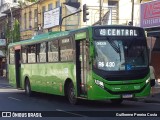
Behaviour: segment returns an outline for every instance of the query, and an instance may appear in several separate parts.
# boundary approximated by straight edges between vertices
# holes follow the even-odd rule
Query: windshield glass
[[[110,71],[121,71],[130,70],[143,69],[143,68],[148,66],[148,62],[147,49],[145,42],[145,38],[144,40],[135,38],[133,39],[114,39],[106,38],[106,40],[96,40],[94,41],[95,49],[95,55],[94,64],[93,62],[94,68],[96,68],[101,70]]]

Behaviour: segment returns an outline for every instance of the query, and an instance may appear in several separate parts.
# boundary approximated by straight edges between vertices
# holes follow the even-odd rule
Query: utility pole
[[[13,16],[12,12],[11,5],[10,3],[6,3],[9,8],[11,16],[11,40],[13,44]]]
[[[134,13],[134,0],[132,0],[132,12],[131,19],[132,25],[133,27],[133,23]]]
[[[99,16],[100,26],[102,23],[102,0],[99,0],[99,9],[100,13]]]

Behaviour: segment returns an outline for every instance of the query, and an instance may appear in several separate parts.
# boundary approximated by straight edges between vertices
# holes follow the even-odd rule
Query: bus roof
[[[58,31],[46,33],[34,36],[30,39],[26,40],[24,40],[17,42],[11,43],[7,46],[10,47],[18,45],[23,45],[32,44],[44,41],[51,39],[57,38],[60,37],[68,36],[69,34],[78,32],[79,31],[85,30],[91,28],[106,27],[121,28],[119,27],[129,28],[133,28],[131,27],[137,28],[141,28],[139,27],[132,26],[118,25],[106,25],[102,26],[91,26],[87,27],[74,30],[68,31]]]
[[[17,45],[22,45],[31,44],[34,43],[32,44],[36,43],[50,39],[57,38],[57,37],[61,37],[69,35],[71,33],[69,31],[65,31],[61,32],[59,31],[55,31],[57,32],[51,32],[38,35],[32,37],[31,39],[19,41],[19,42],[10,43],[8,47],[16,46]]]

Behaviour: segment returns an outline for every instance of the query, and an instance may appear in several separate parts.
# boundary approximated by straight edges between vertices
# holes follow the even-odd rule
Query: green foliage
[[[15,19],[13,23],[13,30],[11,30],[11,29],[8,24],[9,23],[6,23],[6,27],[5,30],[6,28],[5,34],[9,44],[10,43],[13,41],[13,42],[17,42],[20,41],[20,27],[19,23],[17,19]]]
[[[5,35],[8,40],[8,43],[10,43],[9,39],[10,41],[11,39],[11,31],[9,27],[7,21],[5,24]]]
[[[20,27],[19,23],[17,19],[14,20],[14,24],[13,28],[14,28],[12,32],[13,38],[13,42],[17,42],[20,41]]]

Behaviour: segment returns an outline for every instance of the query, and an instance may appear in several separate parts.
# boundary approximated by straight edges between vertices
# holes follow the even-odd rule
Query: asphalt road
[[[66,119],[70,120],[79,119],[92,119],[102,119],[106,120],[108,118],[110,120],[114,119],[118,119],[116,118],[123,120],[129,118],[123,117],[121,117],[120,115],[124,113],[142,113],[146,111],[149,111],[149,113],[160,112],[160,104],[158,103],[148,103],[133,101],[124,101],[122,105],[114,105],[109,101],[89,101],[81,100],[79,104],[80,105],[71,105],[64,97],[52,95],[36,93],[34,93],[33,97],[29,97],[25,95],[23,90],[18,90],[14,89],[8,85],[6,84],[0,84],[0,111],[3,112],[12,112],[12,116],[16,117],[16,118],[12,118],[12,120],[17,119],[21,119],[17,117],[16,116],[16,112],[21,113],[21,115],[25,113],[28,115],[28,112],[42,113],[42,119],[46,120],[51,119]],[[160,119],[157,117],[150,117],[146,116],[148,117],[136,117],[136,120],[141,119],[149,120],[154,119]],[[119,116],[117,117],[112,118],[111,116],[117,113]],[[135,119],[135,117],[129,117],[130,120]],[[44,117],[43,115],[46,115],[47,113],[48,117]],[[27,119],[31,120],[31,118],[24,118],[22,119]],[[3,119],[5,118],[0,118],[0,120]],[[50,115],[54,117],[49,117]],[[15,112],[14,116],[13,112]]]

